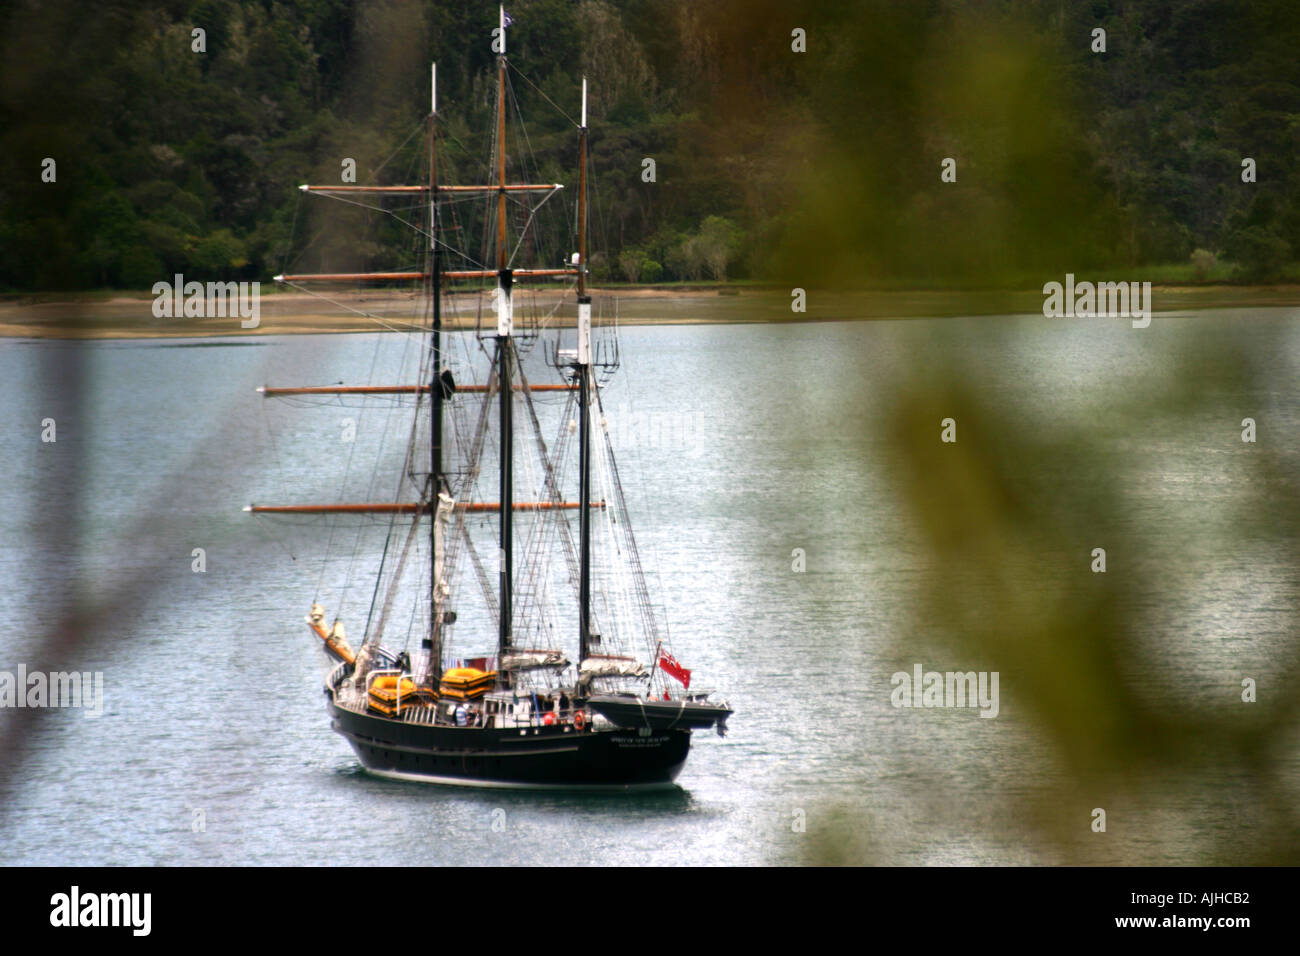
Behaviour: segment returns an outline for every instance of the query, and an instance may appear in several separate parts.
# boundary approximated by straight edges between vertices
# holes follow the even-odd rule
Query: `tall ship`
[[[264,396],[392,402],[407,416],[393,432],[405,436],[405,458],[390,501],[250,505],[255,514],[317,514],[384,522],[387,529],[359,646],[353,647],[343,623],[313,600],[306,621],[330,663],[323,690],[333,729],[347,740],[366,770],[379,776],[440,784],[528,789],[637,790],[674,787],[697,730],[724,733],[730,705],[692,684],[692,674],[675,659],[636,546],[602,392],[620,365],[616,323],[594,323],[588,284],[588,163],[587,80],[582,80],[580,122],[564,117],[576,130],[577,202],[565,203],[558,183],[509,182],[507,175],[507,124],[514,78],[531,83],[505,56],[509,19],[502,8],[492,40],[496,63],[495,118],[486,183],[444,183],[436,63],[431,70],[431,108],[427,118],[427,181],[414,185],[328,185],[299,187],[306,193],[383,209],[387,201],[401,204],[394,216],[411,229],[423,265],[418,271],[282,274],[275,281],[306,290],[317,283],[408,283],[419,291],[421,352],[417,382],[265,386]],[[548,208],[562,212],[561,249],[531,236]],[[533,316],[515,306],[520,298],[537,304]]]

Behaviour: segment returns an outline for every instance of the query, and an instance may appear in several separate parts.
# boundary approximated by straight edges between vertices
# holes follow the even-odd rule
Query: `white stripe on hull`
[[[362,765],[368,774],[385,778],[413,782],[459,786],[472,788],[585,792],[643,792],[661,790],[680,789],[675,782],[670,781],[636,784],[545,784],[429,775],[389,770],[373,769]]]

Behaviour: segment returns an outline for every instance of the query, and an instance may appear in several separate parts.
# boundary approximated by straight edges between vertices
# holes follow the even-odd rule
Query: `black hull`
[[[366,770],[374,774],[390,778],[464,786],[517,789],[593,790],[646,790],[671,788],[688,755],[691,734],[688,730],[653,731],[647,735],[635,730],[578,731],[569,725],[516,728],[468,728],[414,724],[338,708],[331,700],[329,704],[334,729],[347,738]]]

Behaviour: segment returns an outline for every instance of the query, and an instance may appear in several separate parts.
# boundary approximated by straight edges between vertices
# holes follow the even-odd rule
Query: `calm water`
[[[1154,605],[1149,640],[1163,666],[1150,679],[1196,699],[1217,672],[1264,670],[1288,643],[1300,586],[1284,547],[1264,536],[1225,551],[1216,547],[1257,493],[1232,470],[1242,417],[1254,417],[1295,475],[1300,417],[1300,327],[1292,310],[1159,316],[1142,332],[1119,320],[1051,320],[1029,317],[792,325],[646,327],[623,330],[624,367],[605,395],[640,544],[668,617],[677,655],[705,684],[723,689],[737,711],[727,739],[698,734],[677,793],[637,797],[560,796],[435,788],[366,777],[343,739],[329,730],[320,689],[319,652],[302,619],[318,588],[333,615],[340,594],[355,636],[362,592],[346,562],[321,563],[325,548],[373,558],[374,536],[316,521],[270,522],[240,512],[248,502],[356,500],[391,487],[371,460],[396,448],[383,427],[394,409],[266,403],[257,385],[373,381],[410,373],[418,353],[402,336],[352,335],[81,343],[0,340],[0,440],[11,467],[0,491],[0,669],[61,665],[38,657],[36,636],[74,597],[130,599],[93,623],[97,641],[74,658],[76,668],[105,673],[104,716],[65,711],[48,716],[3,823],[0,862],[28,864],[373,864],[377,850],[404,863],[752,864],[800,859],[808,840],[791,825],[800,810],[812,831],[836,807],[873,819],[901,863],[1052,862],[1052,856],[1013,838],[998,819],[1000,800],[1052,775],[1053,761],[1004,683],[998,720],[978,720],[972,711],[908,711],[891,707],[889,674],[918,662],[944,669],[927,649],[901,654],[897,642],[915,627],[914,584],[927,559],[886,472],[893,449],[875,424],[893,401],[892,386],[907,369],[956,359],[977,372],[981,389],[1122,459],[1130,508],[1169,536],[1161,547],[1203,556],[1215,585],[1167,592]],[[1208,400],[1189,418],[1165,402],[1190,345],[1216,353],[1239,348],[1256,364],[1248,385],[1197,365]],[[1177,827],[1129,836],[1148,863],[1187,861],[1201,837],[1225,822],[1188,796]],[[86,371],[84,401],[46,373]],[[57,443],[39,442],[42,419],[56,419]],[[192,572],[192,549],[206,549],[207,572]],[[807,572],[792,572],[793,549],[805,550]],[[339,440],[348,419],[357,427],[355,443]],[[916,796],[943,792],[943,806]]]

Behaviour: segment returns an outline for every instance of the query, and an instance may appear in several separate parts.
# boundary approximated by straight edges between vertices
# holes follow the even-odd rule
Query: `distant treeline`
[[[1278,277],[1300,256],[1300,7],[1294,0],[808,0],[513,0],[509,37],[513,92],[529,119],[530,174],[572,182],[574,129],[547,101],[576,116],[580,76],[592,82],[593,264],[598,279],[651,282],[746,277],[843,284],[909,280],[932,285],[1175,263],[1255,281]],[[355,159],[358,183],[418,181],[430,60],[438,61],[445,176],[464,182],[487,174],[482,154],[493,116],[495,3],[332,0],[28,1],[7,6],[0,46],[0,290],[144,288],[177,272],[218,279],[266,279],[283,268],[388,268],[417,256],[398,225],[323,214],[294,188],[301,182],[339,182],[342,159]]]

